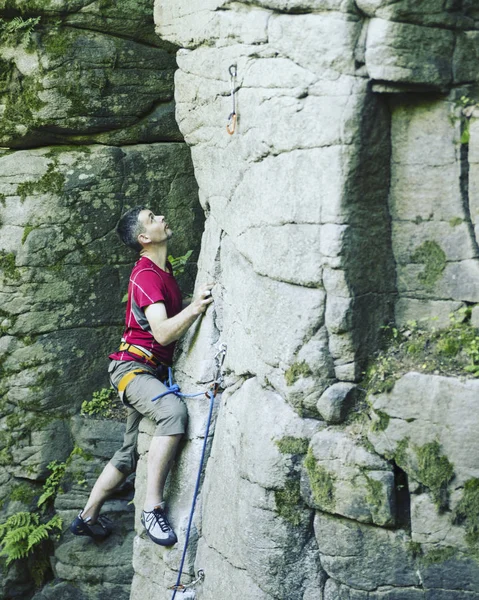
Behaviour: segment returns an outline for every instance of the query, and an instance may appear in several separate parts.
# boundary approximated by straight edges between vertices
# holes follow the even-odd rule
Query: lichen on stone
[[[454,476],[454,468],[448,459],[442,452],[441,446],[437,440],[414,449],[416,453],[418,462],[417,479],[429,489],[435,503],[440,510],[445,510],[448,506],[449,501],[448,494],[448,485]]]
[[[291,454],[293,455],[306,454],[308,448],[309,442],[308,438],[299,438],[291,436],[286,436],[274,442],[282,454]]]
[[[301,497],[299,480],[296,478],[291,478],[286,481],[284,488],[274,491],[277,514],[296,527],[302,523],[302,514],[301,510],[305,508]]]
[[[429,240],[427,240],[419,246],[411,256],[411,261],[414,263],[419,263],[424,265],[424,269],[418,276],[418,280],[427,288],[433,288],[436,283],[440,278],[446,266],[446,255],[437,242]]]
[[[454,522],[464,526],[466,530],[466,540],[470,546],[477,548],[479,541],[479,478],[472,478],[465,482],[462,497],[455,510],[454,517]]]
[[[311,448],[309,448],[305,459],[304,464],[308,477],[314,501],[325,510],[333,510],[335,505],[334,488],[334,480],[330,473],[324,468],[319,465],[315,457]]]
[[[301,361],[292,364],[286,371],[284,376],[286,381],[287,386],[291,386],[298,380],[302,377],[307,377],[312,375],[311,369],[305,361]]]
[[[4,278],[11,280],[19,280],[21,276],[18,268],[16,265],[16,258],[14,252],[6,252],[2,250],[0,253],[0,269],[2,270]]]
[[[373,423],[371,427],[374,432],[378,432],[385,431],[389,425],[390,417],[387,413],[379,410],[373,410],[377,418]]]
[[[20,197],[21,203],[29,196],[36,193],[39,194],[46,193],[59,195],[62,192],[65,181],[64,175],[56,170],[57,166],[56,161],[52,161],[49,165],[45,174],[37,181],[30,181],[22,183],[17,186],[17,193]]]

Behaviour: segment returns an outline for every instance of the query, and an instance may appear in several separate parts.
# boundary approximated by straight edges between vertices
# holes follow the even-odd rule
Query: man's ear
[[[151,241],[149,235],[148,237],[147,233],[143,232],[144,233],[140,233],[137,238],[138,242],[142,245],[144,245],[150,242]]]

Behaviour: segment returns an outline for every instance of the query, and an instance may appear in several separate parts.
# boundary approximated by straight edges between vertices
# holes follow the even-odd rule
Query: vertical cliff
[[[199,599],[301,600],[477,598],[477,450],[474,403],[479,384],[471,378],[477,371],[477,279],[475,122],[479,13],[472,3],[357,1],[156,2],[154,13],[158,35],[180,47],[175,84],[178,123],[191,151],[206,221],[197,281],[215,278],[215,306],[184,344],[177,371],[184,388],[203,387],[211,376],[213,345],[218,340],[228,345],[226,389],[218,404],[216,430],[206,471],[187,570],[204,569],[206,577],[195,593]],[[190,436],[171,480],[169,507],[181,541],[174,549],[155,548],[140,535],[135,541],[132,597],[169,597],[166,586],[175,582],[205,411],[192,400]],[[231,137],[224,128],[231,109],[229,67],[237,66],[237,131]],[[388,327],[392,340],[373,362],[383,324],[397,322]],[[143,452],[151,430],[145,426]]]

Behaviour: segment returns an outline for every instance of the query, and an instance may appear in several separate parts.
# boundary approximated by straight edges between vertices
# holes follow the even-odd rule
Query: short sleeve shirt
[[[171,365],[176,342],[163,346],[158,343],[153,336],[152,332],[144,311],[147,306],[159,302],[163,302],[165,306],[167,317],[171,318],[180,312],[182,308],[182,301],[181,292],[172,272],[171,265],[167,263],[167,271],[160,268],[147,257],[141,257],[135,265],[130,276],[128,291],[128,298],[126,312],[126,325],[122,340],[127,343],[142,347],[152,352],[158,361]],[[141,358],[124,352],[117,352],[110,355],[111,360],[133,360],[144,362]]]

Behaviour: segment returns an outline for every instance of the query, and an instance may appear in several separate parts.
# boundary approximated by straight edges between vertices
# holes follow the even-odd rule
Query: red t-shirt
[[[141,257],[135,265],[130,276],[128,291],[128,298],[126,310],[126,327],[121,341],[144,348],[153,353],[156,359],[171,366],[175,345],[175,341],[165,346],[160,345],[153,337],[150,326],[144,312],[146,306],[159,302],[163,302],[166,309],[167,317],[171,318],[180,312],[182,308],[182,301],[181,292],[171,270],[171,265],[167,263],[168,272],[161,269],[147,257]],[[112,353],[109,358],[116,360],[147,362],[141,358],[130,354],[125,351]]]

